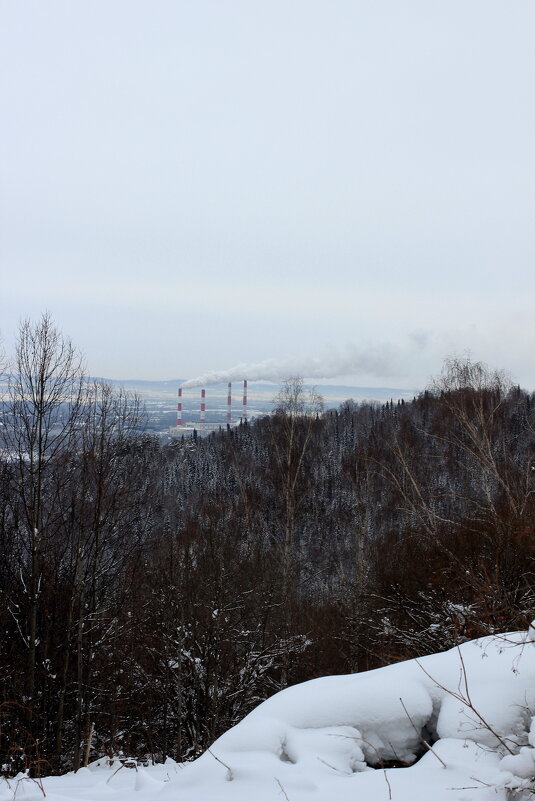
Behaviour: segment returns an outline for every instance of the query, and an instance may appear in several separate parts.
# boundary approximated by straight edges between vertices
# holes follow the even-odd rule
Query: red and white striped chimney
[[[178,390],[178,394],[177,417],[177,421],[176,423],[177,427],[182,425],[182,389],[181,386]]]
[[[201,393],[200,416],[200,423],[203,424],[205,423],[206,403],[205,401],[206,397],[206,391],[205,389],[201,389]]]
[[[245,379],[243,383],[243,416],[244,420],[247,420],[247,379]]]
[[[228,382],[227,408],[227,423],[230,423],[232,418],[231,407],[232,400],[231,399],[231,390],[232,386],[231,382]]]

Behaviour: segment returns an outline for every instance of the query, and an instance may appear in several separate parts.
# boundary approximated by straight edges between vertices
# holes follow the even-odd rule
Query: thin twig
[[[232,781],[234,777],[233,778],[233,773],[230,767],[218,757],[208,748],[207,751],[214,759],[227,769],[228,773],[227,775],[227,779],[228,781]]]
[[[274,777],[276,781],[280,788],[280,789],[286,800],[286,801],[290,801],[286,792],[283,786],[277,777]]]
[[[341,774],[348,775],[352,775],[352,771],[345,771],[331,764],[322,758],[318,756],[316,758],[322,763],[336,772],[343,773]]]
[[[114,772],[106,781],[106,784],[108,784],[112,778],[116,775],[116,773],[124,767],[124,764],[121,764]]]
[[[509,754],[513,755],[514,751],[509,747],[505,741],[492,727],[488,722],[475,707],[472,703],[468,689],[467,674],[463,658],[459,647],[457,647],[461,664],[461,677],[459,683],[459,691],[457,692],[447,688],[435,679],[423,666],[419,660],[415,660],[418,665],[423,671],[434,683],[437,687],[460,702],[474,713],[479,720],[483,727],[487,729],[506,750]],[[466,691],[464,696],[460,688],[462,680]]]
[[[391,786],[388,779],[386,769],[383,769],[383,771],[384,777],[388,787],[389,797],[388,795],[389,801],[391,801],[392,797],[392,795]]]
[[[355,742],[360,746],[365,745],[374,751],[377,757],[377,763],[383,768],[383,760],[381,755],[379,751],[375,745],[361,736],[347,735],[335,733],[336,734],[329,734],[326,736],[336,737],[353,740]],[[397,755],[394,750],[390,742],[389,743],[391,748],[397,759]],[[364,760],[367,765],[364,753],[363,753]]]
[[[408,718],[420,742],[438,759],[445,769],[447,767],[445,763],[439,755],[435,752],[430,744],[422,737],[421,732],[417,728],[412,719],[401,697],[400,699],[399,699]]]
[[[496,790],[498,787],[497,785],[485,782],[484,781],[473,776],[468,777],[479,784],[472,786],[456,787],[446,788],[453,791],[454,790],[477,789],[481,789],[482,786]],[[519,788],[515,787],[516,788],[508,788],[511,789],[516,790]]]
[[[17,780],[15,788],[12,799],[12,801],[15,801],[19,787],[20,783],[26,781],[30,781],[34,783],[38,786],[42,793],[45,798],[47,794],[45,791],[41,781],[36,779],[32,777],[24,776]],[[9,782],[8,785],[11,789]]]

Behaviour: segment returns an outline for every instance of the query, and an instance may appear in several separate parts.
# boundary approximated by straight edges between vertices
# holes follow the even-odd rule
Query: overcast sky
[[[420,388],[440,370],[443,357],[469,350],[473,357],[508,370],[524,386],[535,389],[535,158],[535,4],[528,0],[38,0],[0,0],[0,183],[1,333],[8,352],[20,318],[50,310],[57,324],[85,353],[89,373],[118,378],[187,378],[242,362],[320,360],[355,366],[336,382]]]

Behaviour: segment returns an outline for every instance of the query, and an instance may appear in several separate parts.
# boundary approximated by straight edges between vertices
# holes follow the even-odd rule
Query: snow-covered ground
[[[284,690],[257,707],[242,722],[224,734],[196,762],[180,765],[169,759],[164,765],[130,768],[110,765],[103,759],[75,773],[47,778],[42,782],[47,801],[128,801],[285,801],[484,801],[529,798],[521,792],[535,774],[535,723],[535,646],[530,633],[515,633],[468,642],[457,649],[360,674],[320,678]],[[30,778],[0,780],[0,799],[42,799],[44,793]],[[392,767],[393,762],[409,766]]]

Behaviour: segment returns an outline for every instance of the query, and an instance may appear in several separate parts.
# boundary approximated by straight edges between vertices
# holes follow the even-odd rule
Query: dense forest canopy
[[[347,401],[338,410],[322,411],[320,396],[309,394],[299,378],[284,383],[273,415],[201,438],[177,439],[167,446],[140,431],[143,414],[138,400],[101,382],[86,382],[79,354],[46,314],[37,324],[22,324],[3,405],[0,511],[0,761],[7,774],[29,766],[35,774],[74,769],[94,755],[120,752],[182,760],[194,757],[261,700],[284,686],[323,674],[356,671],[450,647],[480,634],[526,627],[533,616],[535,585],[535,396],[511,384],[506,377],[466,358],[448,361],[436,382],[412,401],[377,405]]]

